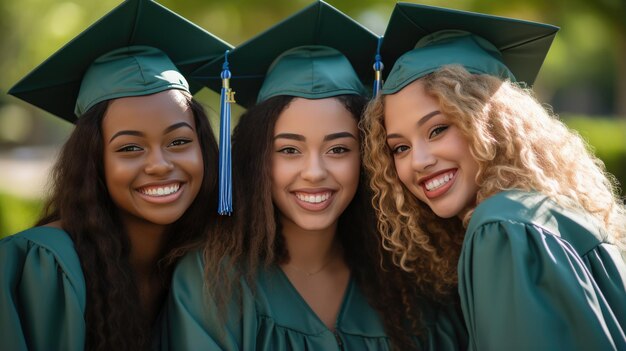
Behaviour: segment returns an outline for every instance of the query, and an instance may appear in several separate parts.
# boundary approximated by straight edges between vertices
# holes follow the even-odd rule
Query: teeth
[[[425,184],[426,189],[429,191],[435,190],[448,182],[453,178],[454,174],[453,172],[452,172],[431,180]]]
[[[141,188],[140,190],[143,194],[151,196],[166,196],[174,193],[178,191],[180,187],[180,183],[179,185],[178,183],[173,185],[164,187],[145,188]]]
[[[314,204],[323,202],[329,199],[331,195],[331,193],[316,194],[296,193],[296,197],[300,200],[309,203],[314,203]]]

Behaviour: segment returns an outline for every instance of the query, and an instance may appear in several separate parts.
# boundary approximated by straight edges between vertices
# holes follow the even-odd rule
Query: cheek
[[[345,188],[349,189],[352,191],[356,191],[359,182],[360,174],[360,156],[358,154],[354,155],[354,156],[344,160],[338,164],[337,164],[335,173],[338,175],[338,178]]]
[[[133,169],[137,168],[136,162],[133,162],[129,160],[121,160],[114,157],[109,156],[105,155],[104,160],[104,175],[106,184],[110,191],[115,191],[115,187],[125,183],[129,183],[132,179]]]
[[[406,157],[401,158],[394,158],[394,165],[399,179],[405,186],[410,188],[410,183],[413,177],[413,172],[410,166],[410,158]]]
[[[202,153],[199,147],[192,150],[186,160],[187,166],[190,170],[191,173],[200,178],[201,181],[204,176],[204,161]]]

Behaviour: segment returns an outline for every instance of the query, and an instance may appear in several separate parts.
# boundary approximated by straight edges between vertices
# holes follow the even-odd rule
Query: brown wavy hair
[[[487,75],[472,75],[459,65],[450,65],[420,79],[428,93],[438,101],[441,112],[447,115],[467,139],[473,156],[480,167],[475,181],[480,185],[477,193],[476,204],[503,190],[514,189],[540,192],[567,206],[582,207],[602,225],[615,243],[622,247],[626,229],[626,212],[623,201],[619,199],[617,182],[578,134],[568,128],[554,115],[537,101],[530,89]],[[413,272],[419,284],[429,296],[444,298],[455,293],[457,283],[457,265],[466,226],[474,210],[469,211],[462,221],[456,218],[444,219],[438,217],[403,186],[397,175],[392,154],[387,145],[384,124],[384,109],[385,99],[382,95],[371,103],[360,126],[366,135],[364,164],[371,175],[370,184],[374,192],[374,203],[379,221],[378,226],[385,248],[393,253],[395,263],[407,271]]]
[[[103,164],[104,147],[101,126],[109,103],[105,101],[96,105],[77,120],[76,127],[63,147],[51,175],[51,196],[46,202],[43,216],[36,225],[42,225],[58,220],[62,220],[62,226],[72,239],[80,260],[87,288],[87,299],[85,316],[86,324],[86,350],[145,350],[151,348],[151,322],[144,313],[139,302],[139,294],[134,274],[129,262],[130,242],[124,230],[117,208],[110,198],[104,177]],[[217,207],[216,195],[217,145],[203,107],[186,95],[188,103],[193,113],[204,162],[204,176],[198,195],[181,218],[170,226],[160,256],[161,260],[154,273],[160,277],[164,291],[168,289],[175,257],[164,259],[181,248],[202,239],[215,222],[211,217]]]
[[[234,203],[236,207],[232,217],[223,220],[215,234],[204,245],[205,283],[208,292],[222,310],[223,315],[225,302],[240,293],[239,279],[244,278],[254,290],[254,279],[258,270],[284,262],[288,257],[281,232],[279,212],[272,202],[271,183],[271,163],[274,127],[279,116],[292,100],[292,96],[278,96],[269,99],[249,109],[241,118],[233,134],[233,165]],[[417,321],[419,317],[415,304],[416,293],[412,277],[393,265],[389,254],[381,248],[375,222],[375,215],[371,206],[371,195],[363,168],[360,173],[360,182],[355,196],[339,219],[337,234],[344,251],[344,257],[354,279],[367,297],[369,302],[378,312],[388,335],[397,349],[404,350],[415,348],[410,336],[419,334]],[[366,102],[362,97],[348,95],[336,97],[358,122]],[[408,320],[415,322],[409,326],[401,321]],[[230,267],[238,267],[234,273]]]

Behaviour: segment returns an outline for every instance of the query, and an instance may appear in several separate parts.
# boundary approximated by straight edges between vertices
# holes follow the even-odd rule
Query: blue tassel
[[[222,84],[220,103],[220,128],[219,151],[219,194],[218,213],[221,215],[229,215],[233,212],[232,199],[232,173],[230,128],[231,124],[231,108],[230,104],[235,103],[234,97],[234,93],[228,84],[232,74],[229,70],[228,58],[229,50],[226,51],[221,74]]]
[[[373,68],[375,72],[375,78],[373,86],[373,98],[377,97],[380,92],[382,88],[383,83],[382,78],[382,71],[384,68],[384,64],[382,63],[382,59],[380,53],[381,44],[383,38],[379,36],[375,60],[375,64],[374,62]]]

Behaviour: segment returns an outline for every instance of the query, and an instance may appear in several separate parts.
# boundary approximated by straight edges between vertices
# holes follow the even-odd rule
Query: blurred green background
[[[550,23],[561,27],[534,86],[540,100],[547,103],[569,125],[579,131],[622,184],[626,184],[626,0],[513,0],[503,1],[473,0],[439,1],[433,0],[420,3]],[[60,147],[71,131],[72,125],[7,95],[6,91],[22,77],[64,44],[118,4],[120,0],[19,0],[0,0],[0,136],[0,238],[32,226],[39,214],[46,187],[47,173]],[[161,0],[160,3],[188,18],[207,30],[236,46],[310,3],[310,0]],[[327,0],[331,4],[381,35],[395,3],[391,0]],[[209,107],[218,105],[215,94],[203,91],[199,99]]]

